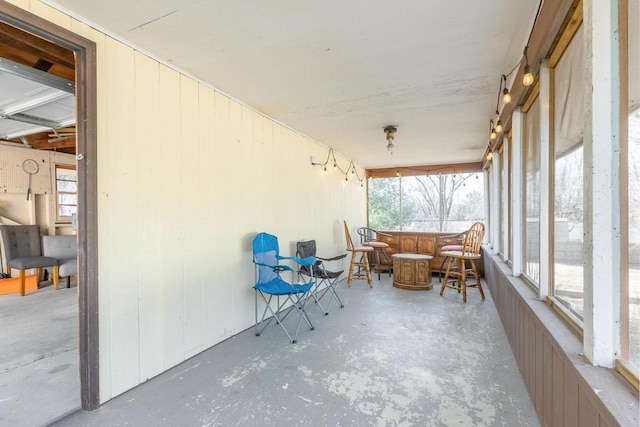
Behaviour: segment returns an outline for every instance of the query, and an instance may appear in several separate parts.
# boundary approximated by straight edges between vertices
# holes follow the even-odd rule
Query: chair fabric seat
[[[271,295],[288,295],[294,293],[304,293],[308,292],[315,282],[311,282],[304,284],[290,284],[282,279],[277,277],[270,281],[265,283],[255,285],[254,288],[263,292],[267,293]]]
[[[329,271],[322,268],[318,265],[315,265],[313,271],[313,277],[320,279],[334,279],[340,276],[345,270],[337,271]],[[300,273],[309,276],[308,270],[301,269]]]
[[[28,257],[22,257],[14,258],[8,261],[7,264],[8,267],[13,268],[20,270],[24,270],[34,268],[39,268],[44,267],[55,266],[59,265],[58,259],[50,257],[40,256],[30,256]]]
[[[462,245],[448,245],[444,246],[440,249],[442,255],[443,250],[444,251],[462,251]]]
[[[369,242],[365,242],[361,244],[363,244],[363,246],[368,246],[374,248],[388,248],[389,246],[390,245],[384,242],[372,241]]]
[[[464,253],[461,251],[443,251],[445,252],[441,252],[441,256],[450,257],[462,258],[463,257],[466,259],[472,259],[476,260],[481,258],[481,255],[468,252]]]
[[[59,275],[63,277],[68,276],[73,276],[77,274],[77,257],[72,259],[63,259],[59,260],[60,264]]]

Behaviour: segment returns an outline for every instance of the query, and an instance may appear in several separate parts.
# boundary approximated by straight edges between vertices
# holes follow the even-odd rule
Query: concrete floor
[[[258,338],[251,329],[239,334],[105,404],[99,409],[90,413],[79,411],[57,422],[54,426],[290,426],[540,426],[490,296],[483,302],[476,289],[469,290],[468,302],[464,304],[460,295],[449,288],[441,298],[436,287],[430,291],[410,291],[393,288],[387,276],[370,290],[364,281],[356,281],[350,289],[342,281],[339,292],[346,306],[342,309],[334,306],[327,317],[313,303],[307,308],[316,330],[301,329],[297,344],[290,344],[277,325],[272,325]]]
[[[77,288],[74,282],[71,289],[66,289],[66,281],[61,281],[61,288],[56,292],[50,284],[37,291],[29,293],[24,297],[14,294],[0,296],[0,426],[40,426],[51,420],[78,410],[80,406],[78,339],[78,309]]]

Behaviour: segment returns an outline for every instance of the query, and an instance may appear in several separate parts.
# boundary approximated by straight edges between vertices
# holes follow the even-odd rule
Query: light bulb
[[[510,103],[512,99],[509,90],[506,88],[504,88],[503,93],[503,100],[504,104],[508,104]]]
[[[348,182],[348,174],[345,174],[345,182]]]
[[[325,164],[323,167],[324,174],[325,173],[327,173],[327,168]]]
[[[362,180],[361,179],[361,183],[360,187],[363,188],[364,188],[364,184]]]
[[[387,148],[391,155],[393,154],[393,150],[395,147],[393,143],[392,143],[390,139],[387,146]]]
[[[337,169],[337,164],[334,160],[333,168],[336,169]]]
[[[355,168],[352,168],[351,172],[353,176],[355,173]]]
[[[524,69],[523,85],[528,86],[532,85],[534,80],[533,74],[531,72],[530,66],[527,64]]]
[[[502,120],[498,120],[498,121],[495,128],[496,133],[500,134],[503,130],[503,127],[501,121]]]
[[[493,159],[493,152],[490,151],[487,155],[487,160],[489,160],[489,161]]]
[[[498,137],[497,136],[495,128],[492,128],[490,135],[490,139],[493,140],[494,140]]]

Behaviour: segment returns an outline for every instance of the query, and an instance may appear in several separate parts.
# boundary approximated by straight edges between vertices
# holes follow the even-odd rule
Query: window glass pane
[[[76,171],[72,169],[60,168],[56,168],[56,178],[59,180],[76,181]]]
[[[539,98],[534,101],[526,115],[526,125],[525,176],[525,189],[526,193],[525,210],[526,219],[525,226],[525,246],[524,250],[525,268],[525,273],[533,282],[537,286],[539,286],[540,258],[540,165],[540,157],[541,153],[539,129],[540,111],[540,105]]]
[[[402,177],[402,203],[403,231],[445,231],[458,232],[468,229],[474,222],[483,220],[484,212],[484,184],[482,174],[440,174],[436,175],[429,175]]]
[[[62,205],[76,205],[77,203],[77,194],[59,193],[58,196],[58,203]]]
[[[369,180],[369,223],[372,228],[382,230],[419,231],[449,231],[458,232],[468,229],[474,222],[483,220],[484,212],[484,183],[483,174],[442,174],[413,176],[397,178],[379,178]]]
[[[66,181],[58,180],[57,183],[57,189],[58,191],[69,192],[76,192],[77,190],[77,186],[76,182],[72,181]]]
[[[628,234],[629,246],[628,250],[629,304],[629,361],[640,369],[640,108],[629,116],[628,170]]]
[[[554,196],[553,204],[554,214],[554,240],[553,254],[554,270],[552,296],[582,321],[584,309],[583,203],[583,143],[584,91],[584,52],[583,29],[580,27],[559,61],[554,72],[554,150],[553,154]]]
[[[69,217],[73,215],[71,214],[77,213],[77,206],[59,206],[58,216],[63,217]]]
[[[377,178],[368,180],[369,203],[368,212],[370,227],[377,230],[385,230],[396,231],[401,229],[400,216],[400,178]]]
[[[555,161],[554,206],[555,217],[554,232],[554,295],[561,303],[582,320],[583,314],[584,271],[583,246],[583,149],[582,145],[568,153],[556,153]]]

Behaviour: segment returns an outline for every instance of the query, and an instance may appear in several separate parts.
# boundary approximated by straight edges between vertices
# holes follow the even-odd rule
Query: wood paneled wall
[[[583,355],[581,338],[561,320],[547,303],[537,300],[532,290],[521,280],[513,277],[509,267],[493,254],[485,249],[484,260],[486,280],[537,414],[543,426],[627,426],[638,425],[638,394],[616,371],[592,366]]]
[[[168,369],[211,346],[253,325],[254,316],[253,273],[251,242],[257,232],[266,231],[279,236],[282,254],[293,254],[296,240],[316,239],[323,254],[344,253],[343,218],[354,228],[366,224],[366,192],[356,183],[343,184],[344,176],[321,173],[321,168],[310,166],[309,157],[326,158],[327,149],[203,84],[36,0],[9,0],[16,5],[97,43],[98,93],[98,176],[100,364],[100,397],[103,402]],[[349,161],[338,158],[344,169]]]

